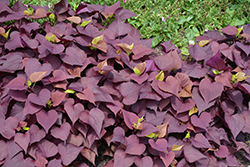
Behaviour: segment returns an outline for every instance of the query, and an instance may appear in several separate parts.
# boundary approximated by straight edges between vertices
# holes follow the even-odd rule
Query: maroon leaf
[[[25,90],[29,87],[24,83],[26,83],[26,79],[23,77],[17,77],[15,78],[9,82],[6,86],[3,87],[6,88],[14,90]]]
[[[95,99],[94,95],[92,91],[88,89],[84,89],[82,93],[78,93],[76,94],[78,98],[82,100],[86,100],[94,104],[95,104]]]
[[[123,98],[123,102],[125,105],[129,105],[133,104],[137,101],[139,93],[141,86],[140,86],[137,84],[130,82],[124,82],[126,83],[122,83],[119,88],[120,90],[121,95],[122,93]]]
[[[24,134],[20,133],[16,133],[15,136],[14,140],[25,152],[26,154],[28,146],[30,142],[30,134],[31,133],[27,132]]]
[[[212,148],[212,147],[209,142],[202,133],[197,133],[199,134],[196,134],[194,138],[191,138],[191,141],[192,145],[196,147],[197,148]]]
[[[37,144],[38,148],[38,153],[42,156],[46,158],[51,157],[57,154],[58,152],[58,147],[53,143],[45,139],[42,140]]]
[[[72,161],[76,159],[78,155],[81,151],[83,149],[83,145],[82,147],[78,147],[74,145],[70,144],[67,144],[65,145],[61,143],[59,143],[58,147],[58,151],[61,156],[62,163],[65,165],[69,165]]]
[[[243,128],[245,125],[245,121],[242,115],[238,114],[231,115],[226,112],[225,113],[225,120],[231,131],[235,139],[237,136]]]
[[[219,71],[226,70],[227,68],[225,64],[223,59],[222,59],[220,55],[220,51],[219,51],[207,61],[206,64],[207,65]]]
[[[165,165],[165,166],[169,166],[171,164],[175,157],[175,153],[171,151],[168,153],[160,152],[160,157]]]
[[[136,60],[142,58],[144,56],[149,54],[153,52],[154,50],[151,49],[143,45],[135,45],[132,50],[132,52],[135,54],[132,56],[133,60]]]
[[[206,158],[206,156],[202,154],[199,150],[195,149],[192,145],[187,145],[189,146],[184,146],[184,155],[187,161],[191,163],[192,163],[199,160],[203,158]]]
[[[211,116],[210,114],[206,112],[202,112],[199,118],[197,115],[192,115],[191,117],[191,121],[193,125],[200,128],[205,129],[210,126],[209,125],[209,124],[212,120]]]
[[[36,167],[43,167],[48,163],[47,159],[43,157],[38,154],[37,157],[36,161],[35,162]]]
[[[56,138],[60,139],[64,141],[66,141],[67,137],[68,138],[70,131],[71,127],[69,123],[65,122],[62,124],[61,123],[61,127],[53,127],[51,130],[51,135]]]
[[[129,33],[131,30],[130,26],[128,25],[130,24],[125,23],[119,18],[115,19],[109,26],[108,29],[115,32],[117,35],[118,36],[124,35]]]
[[[125,145],[126,147],[127,143],[127,138],[125,137],[125,133],[123,128],[119,127],[116,127],[113,132],[113,137],[111,141],[111,142],[115,142],[113,141],[119,142]]]
[[[6,142],[5,142],[2,140],[0,140],[0,153],[1,151],[0,157],[0,161],[4,160],[7,156],[8,154],[8,150]]]
[[[178,80],[171,76],[168,76],[165,80],[165,82],[161,81],[158,82],[158,86],[162,91],[173,94],[177,97],[179,97],[178,94],[179,91],[181,91],[181,88],[179,84]]]
[[[124,120],[126,124],[129,129],[133,129],[133,126],[135,122],[137,125],[139,117],[134,113],[127,111],[122,109],[122,113],[123,113]]]
[[[58,117],[58,115],[56,111],[55,110],[51,110],[47,112],[43,110],[39,111],[41,112],[36,113],[36,117],[39,124],[42,125],[46,132],[47,134],[50,128],[56,121]]]
[[[222,27],[221,31],[226,34],[229,35],[236,35],[234,34],[238,33],[238,29],[236,27],[232,26],[228,26],[223,28]]]
[[[115,153],[114,156],[114,166],[121,167],[127,167],[132,165],[134,161],[134,156],[127,154],[126,154],[124,150],[120,148],[118,148]]]
[[[30,137],[30,144],[35,143],[33,142],[38,142],[46,136],[45,131],[42,129],[38,129],[40,128],[36,125],[35,124],[31,125],[29,129]]]
[[[168,146],[167,140],[164,138],[160,138],[159,140],[158,138],[156,142],[153,141],[155,140],[149,139],[149,143],[152,148],[161,152],[166,153],[167,149],[167,144]]]
[[[67,103],[64,103],[64,108],[67,113],[73,124],[77,121],[82,111],[84,111],[84,106],[80,103],[78,103],[74,105],[74,101],[73,99],[69,99],[65,102]]]
[[[32,103],[28,100],[25,102],[25,105],[23,111],[23,117],[24,119],[26,115],[30,114],[34,114],[38,112],[38,111],[42,109],[42,106],[37,105]]]
[[[224,89],[223,85],[219,82],[210,83],[212,82],[209,79],[205,78],[203,79],[202,79],[199,85],[199,90],[207,105],[210,101],[211,101],[220,96],[222,92]],[[209,88],[214,88],[212,89]]]
[[[81,112],[80,116],[80,120],[84,122],[85,123],[89,124],[95,131],[99,138],[101,134],[101,131],[104,119],[104,114],[101,110],[97,108],[94,108],[89,111],[85,110],[82,112]]]
[[[61,91],[57,90],[55,92],[51,93],[51,100],[53,103],[53,105],[54,107],[59,105],[64,99],[66,95],[67,94]]]
[[[130,135],[127,139],[127,146],[125,152],[125,153],[135,155],[140,155],[145,151],[146,147],[144,144],[140,144],[139,142],[139,138],[135,135]]]
[[[84,139],[84,138],[80,132],[78,135],[73,135],[75,134],[70,133],[68,137],[67,142],[79,147],[82,143],[83,145]]]
[[[8,139],[9,139],[15,135],[15,130],[17,127],[19,123],[19,120],[15,117],[9,117],[5,120],[4,125],[4,130],[1,132],[2,136]]]
[[[151,157],[150,156],[146,156],[142,158],[136,157],[134,159],[134,163],[135,163],[137,167],[145,167],[145,166],[149,167],[153,167],[153,161]]]
[[[63,167],[61,163],[61,160],[57,159],[54,159],[50,161],[49,162],[47,167]]]
[[[215,151],[214,153],[217,157],[222,158],[226,158],[228,156],[229,152],[228,148],[224,145],[221,145],[219,149],[220,150]]]
[[[112,103],[114,102],[113,99],[108,92],[108,90],[104,87],[94,86],[92,90],[94,95],[95,101],[95,102],[99,101],[100,102],[105,102]]]
[[[35,93],[30,93],[28,96],[29,101],[30,101],[35,104],[46,107],[46,105],[51,96],[51,92],[47,89],[42,89],[39,93],[39,95],[33,94]]]
[[[93,164],[95,164],[95,159],[96,155],[95,152],[94,152],[91,150],[87,148],[83,148],[81,151],[81,154],[89,161]]]

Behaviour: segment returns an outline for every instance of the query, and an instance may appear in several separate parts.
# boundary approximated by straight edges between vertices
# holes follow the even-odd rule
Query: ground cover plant
[[[29,9],[19,1],[9,7],[9,0],[0,2],[0,134],[0,160],[1,166],[49,166],[89,166],[78,159],[85,159],[94,165],[96,156],[106,155],[114,158],[104,166],[108,167],[119,166],[178,166],[239,166],[234,154],[240,150],[245,153],[246,158],[250,159],[249,141],[245,141],[245,134],[249,134],[250,104],[250,62],[249,58],[250,48],[250,25],[245,25],[240,27],[228,26],[217,31],[206,31],[203,36],[197,36],[195,43],[189,48],[190,57],[182,61],[181,51],[170,41],[162,43],[163,50],[159,56],[151,47],[153,39],[142,39],[139,30],[129,24],[126,20],[136,15],[134,13],[121,7],[119,2],[110,6],[81,3],[75,11],[69,6],[67,0],[61,0],[50,13],[48,7],[30,5],[33,10]],[[49,20],[41,25],[34,21],[41,18]],[[102,146],[106,149],[102,155],[97,149]]]

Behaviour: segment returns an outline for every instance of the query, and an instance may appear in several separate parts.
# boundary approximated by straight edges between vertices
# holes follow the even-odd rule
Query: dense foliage
[[[136,15],[131,11],[121,8],[119,2],[111,6],[92,5],[84,3],[80,4],[76,11],[72,10],[68,4],[67,0],[63,0],[55,5],[53,12],[48,12],[48,8],[31,5],[32,11],[19,1],[9,9],[8,0],[0,2],[0,100],[0,162],[3,167],[12,166],[35,166],[39,167],[70,166],[80,158],[84,158],[94,164],[96,156],[101,156],[97,147],[106,146],[104,154],[113,157],[105,167],[120,166],[175,166],[179,167],[186,166],[239,166],[234,154],[241,149],[246,153],[246,157],[250,159],[250,151],[244,137],[246,133],[250,134],[250,99],[250,62],[249,58],[250,48],[250,24],[237,28],[229,25],[219,31],[208,31],[196,38],[196,43],[188,49],[191,56],[186,60],[181,60],[180,50],[169,41],[162,43],[163,50],[159,56],[151,49],[152,39],[143,40],[138,30],[129,24],[126,20]],[[43,25],[39,25],[35,20],[42,18],[49,19]],[[84,162],[80,166],[87,166]]]

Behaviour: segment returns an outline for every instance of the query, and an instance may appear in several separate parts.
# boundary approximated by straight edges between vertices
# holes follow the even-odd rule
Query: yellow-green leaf
[[[138,123],[142,123],[140,122],[144,119],[143,115],[142,117],[138,119]]]
[[[50,42],[54,43],[56,38],[56,35],[53,34],[51,37],[47,36],[45,38]]]
[[[11,29],[8,29],[8,31],[4,33],[0,34],[5,38],[8,39],[9,35],[9,33]]]
[[[191,137],[189,132],[188,132],[185,137],[186,138],[190,139],[189,138]]]
[[[243,81],[250,76],[245,76],[245,73],[243,72],[237,72],[235,75],[237,82],[239,82]]]
[[[146,136],[147,137],[152,139],[156,139],[154,138],[158,137],[159,134],[152,133]]]
[[[51,13],[49,16],[49,19],[53,21],[57,20],[56,19],[56,18],[55,14]]]
[[[29,16],[34,14],[34,10],[24,10],[23,13],[28,16]]]
[[[75,90],[70,89],[66,89],[68,90],[64,91],[65,93],[74,94],[75,92]]]
[[[83,21],[80,26],[83,27],[87,26],[91,21],[91,20],[87,21]]]
[[[211,39],[207,40],[202,40],[199,42],[199,46],[202,47],[209,43],[211,40]]]
[[[185,145],[175,145],[175,143],[172,147],[172,151],[177,151],[181,150],[181,148]]]
[[[29,88],[31,88],[29,87],[33,84],[32,83],[29,79],[27,83],[27,84]]]
[[[105,35],[100,35],[102,36],[99,36],[95,38],[92,40],[92,44],[98,45],[97,44],[98,42],[103,40],[103,36]]]
[[[28,131],[29,129],[29,127],[22,127],[23,130]]]
[[[238,28],[238,34],[237,32],[236,36],[239,36],[242,30],[243,30],[243,26],[242,26]]]
[[[221,72],[222,71],[214,70],[213,69],[213,73],[216,75],[220,74]]]
[[[155,79],[161,81],[163,81],[165,76],[164,73],[164,71],[160,71],[156,76]]]
[[[193,108],[189,110],[189,116],[190,116],[198,112],[198,108],[194,106]]]
[[[139,76],[140,76],[140,72],[139,69],[135,68],[133,68],[134,73],[138,75]]]

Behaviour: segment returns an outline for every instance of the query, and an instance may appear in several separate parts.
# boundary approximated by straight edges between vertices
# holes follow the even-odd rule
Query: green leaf
[[[28,131],[29,129],[29,127],[22,127],[23,130]]]
[[[183,47],[179,50],[181,50],[181,54],[186,55],[186,56],[190,55],[189,50],[185,47]]]
[[[152,40],[152,48],[156,47],[163,39],[163,37],[164,36],[160,35],[156,37]]]

